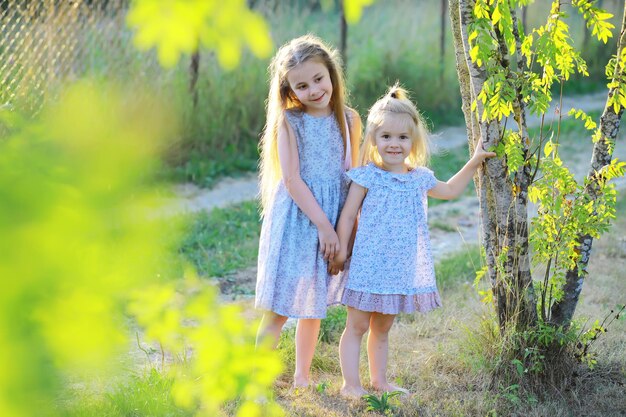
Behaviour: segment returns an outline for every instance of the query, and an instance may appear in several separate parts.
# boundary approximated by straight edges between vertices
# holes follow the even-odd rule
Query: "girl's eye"
[[[300,85],[296,88],[299,90],[303,90],[307,87],[304,85]]]
[[[405,140],[409,139],[409,137],[405,135],[403,135],[399,137],[401,138],[399,139]]]
[[[384,139],[389,139],[390,137],[391,136],[387,134],[383,134],[381,137]]]
[[[317,77],[319,78],[315,79],[316,82],[320,82],[323,78],[324,77]]]

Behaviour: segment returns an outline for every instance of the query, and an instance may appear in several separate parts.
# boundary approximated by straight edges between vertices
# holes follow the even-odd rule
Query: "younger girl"
[[[281,330],[288,317],[299,318],[296,330],[296,359],[293,387],[303,387],[309,385],[309,371],[320,328],[320,319],[325,317],[327,304],[339,303],[338,280],[332,280],[328,270],[328,260],[332,260],[339,248],[339,240],[334,228],[347,192],[347,184],[344,178],[345,170],[356,164],[361,125],[358,114],[345,106],[345,87],[338,54],[314,36],[308,35],[290,41],[279,49],[270,66],[271,82],[267,106],[267,123],[261,142],[261,159],[260,174],[263,221],[259,245],[256,307],[265,310],[257,337],[257,343],[269,335],[275,347],[278,342]],[[333,283],[337,288],[328,288]]]
[[[337,230],[340,242],[340,248],[331,265],[332,273],[342,269],[348,254],[348,245],[359,209],[360,214],[346,286],[342,299],[348,310],[346,326],[341,339],[339,349],[343,379],[342,396],[359,397],[366,393],[359,380],[359,355],[362,336],[369,329],[368,352],[371,386],[380,391],[407,391],[388,382],[386,375],[388,351],[388,335],[396,315],[401,312],[427,312],[441,305],[435,280],[433,262],[427,226],[427,196],[443,199],[451,199],[460,195],[483,160],[496,154],[485,151],[480,143],[469,162],[447,182],[438,181],[430,170],[424,167],[429,157],[427,130],[423,120],[403,89],[395,86],[373,105],[369,112],[361,158],[363,166],[352,170],[347,174],[352,181],[346,202],[339,220]]]

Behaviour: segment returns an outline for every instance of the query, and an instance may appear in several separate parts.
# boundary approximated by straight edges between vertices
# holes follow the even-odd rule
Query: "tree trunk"
[[[340,45],[340,49],[343,65],[343,69],[345,75],[347,72],[347,24],[345,16],[345,6],[342,0],[340,3],[340,38],[341,36]]]
[[[484,168],[479,170],[477,191],[479,196],[484,246],[486,250],[488,276],[490,280],[496,304],[500,328],[502,332],[510,325],[517,327],[524,327],[535,322],[537,318],[528,251],[527,196],[525,188],[514,194],[514,185],[510,178],[504,158],[493,158],[484,163]],[[457,70],[461,85],[461,92],[470,146],[482,139],[482,143],[485,148],[496,146],[500,141],[502,129],[497,121],[479,121],[484,109],[481,102],[477,101],[476,114],[472,114],[469,107],[481,91],[486,79],[486,74],[483,68],[477,66],[470,58],[469,27],[473,20],[474,0],[450,0],[450,9],[457,64]],[[523,135],[526,130],[523,104],[518,99],[516,117]],[[518,175],[515,186],[520,190],[520,184],[528,187],[528,171],[522,170]],[[501,56],[505,56],[507,51],[501,51]]]
[[[446,18],[447,0],[441,0],[441,13],[440,26],[441,30],[440,35],[440,84],[442,87],[444,83],[445,67],[445,42],[446,22]]]
[[[581,259],[579,263],[580,267],[576,267],[567,271],[563,298],[551,307],[551,322],[557,325],[569,326],[573,317],[583,285],[584,278],[587,274],[587,266],[589,261],[593,240],[590,235],[579,235],[578,241]],[[608,149],[607,140],[615,143],[619,129],[623,108],[621,106],[617,114],[607,98],[607,103],[600,119],[601,138],[594,145],[590,169],[586,177],[592,184],[588,187],[590,200],[594,201],[598,198],[599,184],[598,172],[611,162],[612,156]],[[626,47],[626,7],[625,7],[620,35],[617,46],[617,56],[620,56],[622,48]],[[614,79],[626,76],[626,68],[619,67],[615,69]],[[617,93],[615,89],[610,89],[608,95],[608,99]]]
[[[189,70],[190,81],[189,84],[189,91],[192,96],[192,100],[194,109],[197,107],[198,98],[198,94],[196,86],[199,74],[199,61],[200,57],[199,54],[199,50],[197,50],[192,54],[191,58]]]

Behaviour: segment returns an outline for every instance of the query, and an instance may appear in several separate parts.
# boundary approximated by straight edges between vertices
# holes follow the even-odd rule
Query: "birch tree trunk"
[[[614,87],[608,91],[607,102],[600,120],[601,138],[594,144],[591,163],[587,178],[592,184],[588,187],[590,199],[594,201],[598,198],[599,184],[601,180],[599,173],[603,167],[611,163],[612,154],[609,150],[608,143],[615,143],[620,125],[623,107],[616,113],[609,100],[613,95],[618,93]],[[583,285],[584,279],[587,274],[587,267],[591,252],[593,237],[589,235],[580,235],[578,240],[581,259],[579,266],[567,271],[563,298],[551,307],[551,321],[557,325],[569,326],[573,317]],[[617,56],[621,56],[621,51],[626,45],[626,7],[625,7],[620,34],[617,45]],[[621,66],[615,68],[614,79],[623,79],[626,75],[626,69]]]
[[[494,106],[482,89],[491,84],[491,95],[495,83],[509,83],[513,96],[506,95],[520,141],[519,149],[525,162],[519,168],[517,163],[511,165],[514,174],[508,171],[507,156],[517,158],[516,153],[506,153],[501,157],[488,160],[476,176],[482,224],[483,243],[486,250],[487,276],[490,280],[501,332],[511,326],[515,329],[522,329],[538,323],[537,304],[530,265],[528,210],[528,191],[535,174],[532,170],[530,148],[531,140],[526,127],[526,110],[520,83],[514,81],[533,73],[526,66],[526,57],[523,53],[520,33],[515,9],[509,6],[510,20],[507,27],[497,23],[502,17],[497,5],[491,9],[480,3],[475,10],[482,20],[474,18],[475,0],[450,0],[450,14],[455,50],[456,63],[470,149],[481,141],[485,148],[495,148],[505,138],[506,119],[501,118],[511,112],[494,113],[482,104]],[[615,144],[623,110],[617,94],[622,94],[626,80],[626,65],[619,58],[615,65],[613,82],[599,126],[600,138],[595,142],[590,168],[585,185],[579,195],[583,202],[598,203],[600,212],[594,212],[589,219],[603,221],[599,214],[608,203],[605,185],[608,178],[605,167],[611,163],[611,144]],[[582,287],[593,241],[591,233],[598,233],[599,229],[581,228],[574,240],[578,246],[576,253],[581,255],[576,266],[565,272],[565,285],[559,288],[565,295],[557,299],[552,298],[552,286],[547,294],[550,263],[559,255],[549,252],[540,306],[541,321],[568,328],[573,317]],[[474,52],[476,63],[471,60],[470,27],[482,29],[473,31],[473,37],[481,36],[483,52]],[[554,2],[547,29],[553,31],[560,16],[560,3]],[[626,13],[625,9],[617,49],[618,58],[626,44]],[[599,30],[597,25],[602,15],[598,9],[590,10],[595,16],[594,31],[608,30],[608,25]],[[542,137],[535,152],[540,168]],[[554,77],[552,64],[542,75]],[[477,64],[481,57],[488,57],[489,63]],[[560,73],[560,82],[568,77]],[[477,99],[481,93],[488,99]],[[615,173],[622,170],[611,166]],[[550,100],[550,95],[540,96]],[[555,40],[554,45],[563,46]],[[501,100],[497,95],[492,100]],[[567,218],[558,218],[566,223]]]
[[[494,296],[501,332],[511,325],[517,328],[534,324],[537,319],[535,298],[532,285],[528,248],[527,197],[526,189],[529,181],[529,170],[521,170],[515,179],[515,183],[510,179],[505,158],[494,158],[487,161],[478,173],[477,190],[479,199],[482,224],[482,237],[487,259],[488,275]],[[470,59],[469,26],[473,20],[474,0],[450,0],[451,23],[453,34],[458,75],[461,85],[462,107],[465,117],[470,149],[481,140],[485,148],[495,147],[499,143],[504,128],[495,120],[481,121],[484,109],[480,101],[475,99],[481,91],[486,80],[486,72]],[[523,138],[526,131],[524,107],[518,97],[514,106],[516,111],[515,119]],[[500,51],[503,66],[509,63],[504,51]],[[471,111],[471,103],[476,101],[476,112]]]

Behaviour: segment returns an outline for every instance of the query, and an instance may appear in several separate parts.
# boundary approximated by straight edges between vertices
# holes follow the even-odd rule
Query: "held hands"
[[[330,262],[329,260],[328,271],[331,275],[337,275],[339,272],[344,270],[344,265],[346,261],[346,254],[340,249],[335,255],[334,259]]]
[[[334,261],[335,254],[339,251],[340,245],[338,235],[329,223],[328,227],[318,228],[318,235],[320,247],[320,251],[323,255],[324,259],[330,262]]]

